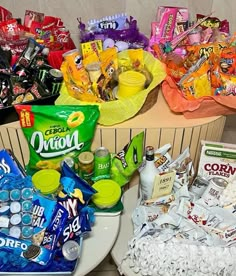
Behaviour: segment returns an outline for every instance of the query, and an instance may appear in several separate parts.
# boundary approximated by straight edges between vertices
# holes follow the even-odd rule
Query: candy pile
[[[189,13],[186,8],[170,7],[164,7],[158,7],[157,20],[152,23],[152,31],[149,46],[149,50],[158,58],[167,64],[167,74],[172,77],[182,92],[183,97],[189,100],[193,100],[205,96],[212,96],[225,95],[223,96],[235,95],[235,51],[235,34],[230,34],[229,27],[229,23],[226,19],[222,21],[211,15],[196,14],[196,21],[190,22]]]
[[[139,32],[137,21],[131,16],[129,17],[125,14],[116,14],[114,15],[110,15],[100,19],[92,19],[88,21],[87,25],[82,22],[80,18],[79,23],[80,39],[81,43],[82,43],[100,40],[105,44],[103,44],[104,48],[116,46],[120,52],[121,51],[130,48],[134,49],[141,48],[146,49],[148,45],[148,39],[146,36]]]
[[[33,38],[51,50],[55,50],[72,49],[75,47],[71,39],[69,30],[65,27],[63,22],[60,18],[46,15],[40,12],[29,10],[25,10],[25,15],[23,21],[19,18],[14,18],[11,12],[0,6],[1,15],[2,15],[0,23],[0,46],[5,50],[11,50],[13,55],[19,55],[25,48],[27,44],[29,36]]]
[[[7,52],[1,49],[0,48],[1,57],[0,70],[1,68],[0,77],[0,108],[8,107],[16,104],[33,101],[52,96],[58,95],[63,79],[63,75],[59,70],[54,68],[49,64],[47,56],[49,50],[32,38],[27,39],[27,46],[17,58],[11,67],[11,55]]]
[[[70,37],[70,33],[65,27],[61,19],[56,17],[48,16],[38,12],[27,10],[25,12],[24,22],[22,24],[20,19],[14,18],[11,12],[0,6],[2,16],[0,22],[0,51],[1,55],[0,68],[0,108],[8,107],[17,104],[25,102],[33,101],[58,95],[63,79],[63,75],[59,70],[62,60],[62,52],[75,48],[74,44]]]
[[[202,141],[202,148],[197,176],[192,178],[191,159],[187,148],[176,160],[170,160],[167,152],[169,148],[167,144],[158,150],[159,154],[153,161],[156,166],[156,177],[153,183],[149,182],[152,191],[148,193],[147,184],[141,181],[140,186],[141,193],[137,206],[132,214],[132,220],[134,227],[134,235],[128,244],[128,250],[124,258],[133,271],[142,275],[233,275],[236,265],[234,256],[235,252],[235,227],[236,223],[235,210],[235,179],[234,175],[235,169],[234,161],[235,155],[235,145]],[[165,192],[172,184],[172,188],[167,195],[155,195],[156,184]],[[170,171],[175,171],[175,179],[171,180]],[[140,175],[147,165],[143,165],[140,169]],[[161,161],[165,168],[160,168]],[[144,159],[144,164],[150,161]]]

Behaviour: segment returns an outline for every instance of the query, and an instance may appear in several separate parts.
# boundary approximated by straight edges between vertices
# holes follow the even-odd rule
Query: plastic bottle
[[[153,190],[153,186],[155,177],[158,172],[155,166],[154,159],[154,147],[150,146],[147,146],[145,150],[146,163],[144,168],[140,171],[140,186],[141,198],[142,200],[146,200],[151,199]]]

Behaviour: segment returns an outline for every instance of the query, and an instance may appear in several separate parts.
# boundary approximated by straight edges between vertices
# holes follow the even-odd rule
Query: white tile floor
[[[113,261],[111,256],[109,255],[108,255],[101,264],[97,267],[90,273],[86,276],[118,276],[120,275],[117,270],[117,268]],[[223,133],[221,141],[227,143],[236,143],[236,115],[231,115],[227,117],[225,128]]]

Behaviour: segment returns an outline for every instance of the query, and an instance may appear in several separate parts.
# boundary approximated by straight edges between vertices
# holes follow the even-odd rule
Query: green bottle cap
[[[42,169],[34,174],[32,177],[32,181],[35,188],[45,195],[49,195],[55,193],[59,187],[60,185],[60,174],[57,170],[51,169]]]

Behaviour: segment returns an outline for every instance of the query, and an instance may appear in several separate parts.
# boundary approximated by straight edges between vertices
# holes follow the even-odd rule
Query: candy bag
[[[44,106],[16,105],[15,107],[18,114],[23,132],[28,142],[30,153],[30,158],[26,168],[29,175],[41,169],[55,169],[60,170],[60,165],[64,158],[69,157],[73,159],[76,165],[78,158],[78,156],[81,152],[90,150],[91,145],[94,135],[96,125],[99,115],[99,111],[98,106],[94,105],[78,106]]]

